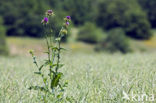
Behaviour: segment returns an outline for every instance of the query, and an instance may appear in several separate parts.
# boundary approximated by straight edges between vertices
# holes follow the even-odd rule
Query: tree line
[[[60,18],[59,18],[54,22],[59,22],[63,16],[67,14],[71,15],[73,23],[76,26],[80,26],[89,21],[95,24],[99,27],[105,30],[108,30],[117,27],[125,28],[124,29],[128,35],[134,38],[143,39],[148,39],[151,35],[150,31],[151,27],[156,27],[155,20],[156,22],[156,13],[155,8],[156,0],[102,0],[50,0],[1,0],[0,3],[0,15],[3,19],[4,23],[5,28],[6,26],[6,34],[9,35],[26,36],[41,37],[43,33],[42,28],[39,21],[41,21],[42,16],[41,14],[46,10],[51,8],[55,11],[57,11],[57,16],[58,14]],[[57,27],[56,24],[55,27]]]
[[[22,36],[39,37],[43,37],[43,27],[40,22],[44,16],[42,14],[48,9],[52,9],[58,16],[58,18],[52,19],[52,28],[58,32],[60,25],[63,16],[69,15],[72,17],[72,21],[73,25],[83,30],[77,40],[81,40],[95,43],[100,41],[101,35],[106,33],[102,33],[102,31],[109,31],[115,28],[121,28],[117,31],[121,31],[125,32],[126,36],[136,39],[148,39],[152,36],[151,29],[156,27],[156,0],[0,0],[0,15],[1,21],[0,25],[1,29],[1,33],[0,36],[4,38],[4,32],[8,36]]]

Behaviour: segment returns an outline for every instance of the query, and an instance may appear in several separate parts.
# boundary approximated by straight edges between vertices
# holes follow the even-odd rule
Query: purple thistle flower
[[[66,25],[69,25],[71,23],[67,22],[66,21]]]
[[[45,18],[40,22],[46,24],[48,23],[48,18],[47,17],[43,17]]]
[[[46,11],[50,14],[54,12],[51,10]]]
[[[46,16],[44,19],[44,22],[48,22],[48,18]]]
[[[47,10],[46,13],[46,15],[51,16],[53,13],[53,11],[51,10]]]
[[[71,17],[70,16],[66,16],[67,19],[71,19]]]

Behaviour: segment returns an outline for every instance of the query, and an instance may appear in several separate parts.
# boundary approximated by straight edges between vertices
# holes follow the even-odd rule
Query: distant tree
[[[156,28],[156,0],[138,0],[144,11],[145,10],[147,12],[148,16],[148,18],[153,28]]]
[[[127,35],[134,38],[139,39],[147,39],[151,37],[150,26],[150,25],[146,16],[146,13],[143,12],[141,8],[137,2],[138,1],[132,0],[103,0],[99,5],[99,12],[97,18],[97,24],[105,29],[109,30],[110,29],[114,28],[119,27],[123,28],[126,32]]]
[[[0,13],[3,17],[4,19],[4,23],[7,28],[7,30],[6,34],[10,36],[12,35],[19,36],[26,36],[41,37],[43,33],[43,29],[39,29],[43,26],[39,25],[39,24],[41,20],[42,16],[40,15],[48,9],[53,9],[56,14],[58,17],[59,18],[55,18],[55,22],[53,22],[53,28],[55,28],[55,30],[59,30],[58,26],[63,24],[60,24],[60,22],[64,16],[68,14],[69,15],[73,18],[72,19],[73,24],[78,25],[82,25],[86,22],[89,21],[95,23],[96,15],[97,11],[97,7],[99,0],[91,1],[93,0],[0,0]]]
[[[51,5],[55,5],[53,6],[58,10],[59,10],[60,13],[65,14],[70,14],[72,18],[72,22],[76,25],[81,25],[88,21],[92,21],[92,22],[94,21],[96,17],[97,9],[98,1],[100,0],[57,0],[57,2],[54,0],[54,1],[52,0],[51,3]]]
[[[88,22],[86,23],[85,24],[85,25],[81,27],[79,32],[78,35],[78,40],[79,40],[89,43],[97,43],[106,36],[102,29],[101,28],[97,28],[95,24]]]
[[[130,44],[129,45],[129,40],[126,36],[124,30],[121,28],[113,28],[115,29],[111,29],[108,33],[108,36],[101,41],[95,49],[98,51],[104,50],[105,51],[112,52],[110,53],[118,52],[118,51],[122,53],[127,53],[131,51]]]
[[[139,39],[147,39],[151,37],[150,29],[150,25],[146,16],[146,14],[141,8],[137,0],[0,0],[0,12],[1,16],[4,18],[4,23],[6,27],[6,35],[25,36],[42,37],[43,31],[42,27],[40,24],[39,26],[42,16],[40,15],[48,9],[53,9],[56,14],[59,17],[54,19],[53,22],[53,29],[54,27],[57,33],[60,28],[59,29],[60,22],[64,16],[68,14],[72,17],[72,21],[74,25],[78,26],[82,26],[86,22],[90,22],[95,23],[99,26],[103,28],[108,30],[113,28],[120,27],[122,28],[127,32],[125,33],[131,37]],[[152,24],[152,26],[155,25],[155,5],[154,7],[155,0],[149,0],[150,2],[146,3],[148,0],[141,0],[145,2],[138,1],[142,2],[140,3],[145,10],[146,10]],[[144,4],[149,4],[147,5]]]

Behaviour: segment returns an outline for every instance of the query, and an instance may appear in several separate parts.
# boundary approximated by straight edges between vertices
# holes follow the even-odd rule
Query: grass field
[[[138,101],[131,101],[133,100],[126,101],[122,99],[123,95],[124,90],[130,97],[132,93],[139,94],[139,96],[144,93],[150,96],[150,94],[156,94],[156,52],[147,53],[145,52],[141,53],[137,52],[124,55],[120,54],[112,54],[88,52],[73,52],[74,48],[62,54],[62,63],[66,64],[61,70],[65,74],[64,79],[69,81],[68,87],[65,93],[69,96],[73,96],[77,103],[138,103]],[[25,43],[21,44],[20,42],[24,40],[24,39],[20,41],[20,39],[15,42],[13,38],[8,38],[8,44],[11,45],[13,50],[11,50],[16,56],[3,57],[2,55],[0,58],[0,103],[42,103],[38,100],[36,91],[30,91],[27,89],[30,85],[39,83],[42,79],[32,73],[37,69],[32,62],[32,58],[28,54],[27,50],[37,46],[36,50],[44,51],[41,45],[45,44],[39,40],[34,39],[29,41],[29,40],[25,39]],[[85,48],[84,44],[80,43],[74,45],[80,45],[75,48]],[[41,61],[46,55],[39,55],[38,60]],[[29,47],[27,43],[34,42],[32,46],[33,47]],[[154,102],[147,101],[143,103],[155,103],[156,98]],[[90,51],[91,47],[87,46]]]
[[[132,91],[135,93],[145,93],[149,94],[156,93],[156,54],[132,54],[124,55],[116,54],[112,55],[108,54],[91,54],[87,55],[82,53],[78,54],[67,54],[63,56],[62,62],[67,65],[61,70],[65,73],[65,79],[69,80],[69,85],[66,92],[67,95],[72,96],[76,99],[77,103],[125,103],[127,102],[122,100],[123,93],[122,95],[122,91],[128,92],[129,90],[129,95]],[[37,77],[39,76],[34,76],[33,71],[37,70],[32,63],[31,57],[24,57],[20,56],[18,57],[0,57],[0,103],[40,103],[37,98],[36,93],[27,89],[31,84],[35,84],[41,79]],[[41,60],[42,56],[38,59]],[[130,101],[126,103],[131,103]]]

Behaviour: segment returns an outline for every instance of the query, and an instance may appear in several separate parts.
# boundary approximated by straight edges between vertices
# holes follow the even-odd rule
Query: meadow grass
[[[65,75],[64,79],[68,80],[69,84],[67,89],[65,93],[66,95],[71,96],[75,99],[76,103],[138,103],[135,101],[126,101],[122,99],[123,95],[123,90],[130,95],[133,92],[137,94],[141,93],[152,94],[152,93],[156,95],[156,52],[152,51],[153,52],[137,52],[124,55],[120,54],[116,54],[96,53],[92,52],[94,47],[94,46],[80,42],[73,42],[69,44],[63,44],[69,51],[62,54],[63,58],[62,63],[67,64],[61,70]],[[36,91],[29,91],[28,89],[30,85],[40,84],[41,80],[38,76],[33,73],[37,70],[35,66],[32,62],[32,59],[27,50],[34,49],[38,56],[37,60],[41,61],[46,57],[42,53],[45,49],[45,41],[42,39],[24,38],[10,37],[6,39],[10,49],[11,55],[16,55],[14,56],[6,57],[0,56],[0,103],[41,103],[38,98]],[[137,49],[140,47],[145,48],[151,51],[144,41],[137,42],[135,41],[131,41],[132,45]],[[154,41],[155,36],[150,40],[145,42]],[[151,48],[155,50],[155,46]],[[150,102],[144,102],[147,103],[152,103]]]
[[[139,102],[126,101],[122,99],[123,94],[121,93],[124,91],[131,95],[131,92],[137,93],[156,94],[156,53],[150,53],[152,54],[145,53],[139,54],[141,53],[135,53],[123,55],[119,54],[108,54],[98,53],[100,54],[92,53],[68,53],[70,52],[61,55],[63,56],[62,62],[66,64],[61,70],[65,75],[64,79],[69,81],[69,84],[66,91],[65,90],[65,95],[72,96],[76,101],[76,103],[137,103]],[[37,96],[36,91],[29,91],[28,88],[30,85],[39,83],[42,79],[32,73],[37,70],[34,65],[30,56],[17,56],[15,57],[0,57],[0,103],[41,103]],[[44,56],[40,56],[38,59],[39,61],[43,60]],[[150,102],[144,102],[147,103],[152,103]],[[51,103],[53,102],[48,102]]]
[[[7,37],[7,43],[9,47],[10,53],[10,55],[23,55],[21,56],[25,55],[27,56],[29,55],[28,51],[31,49],[34,50],[36,55],[43,55],[43,51],[44,53],[47,49],[46,44],[46,40],[42,38],[43,39],[39,39],[27,37]],[[62,43],[63,47],[69,50],[69,51],[76,52],[86,52],[88,53],[93,52],[94,46],[94,45],[87,44],[82,42],[75,42],[69,41],[69,43]]]

